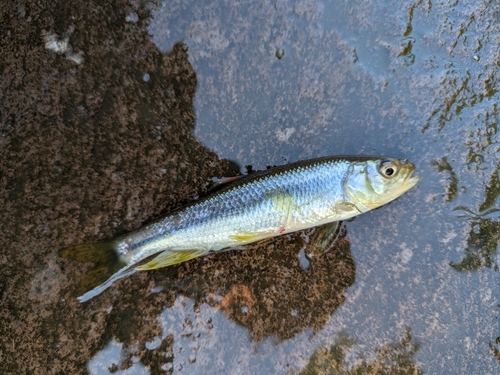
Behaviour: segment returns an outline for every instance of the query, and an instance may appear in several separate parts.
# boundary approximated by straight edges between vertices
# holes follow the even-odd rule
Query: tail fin
[[[114,281],[131,274],[135,272],[134,268],[131,269],[125,262],[121,261],[116,251],[117,246],[117,242],[112,240],[106,242],[76,245],[60,250],[58,254],[62,257],[78,261],[84,263],[94,263],[93,267],[85,274],[83,278],[77,286],[75,292],[80,302],[84,302],[93,297],[99,294],[111,285]]]

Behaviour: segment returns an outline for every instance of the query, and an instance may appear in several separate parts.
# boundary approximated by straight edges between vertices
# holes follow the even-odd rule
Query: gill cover
[[[360,212],[365,212],[372,208],[370,203],[375,192],[371,186],[367,171],[367,162],[356,162],[351,164],[350,168],[344,181],[345,200],[356,205],[356,206]]]
[[[365,212],[371,209],[378,207],[395,199],[411,188],[418,182],[418,177],[410,178],[414,170],[414,165],[405,160],[401,160],[393,158],[382,158],[378,159],[353,163],[344,181],[344,190],[348,201],[354,203],[360,211]]]

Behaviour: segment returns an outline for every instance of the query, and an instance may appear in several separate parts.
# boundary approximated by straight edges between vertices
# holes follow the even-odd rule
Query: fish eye
[[[390,178],[394,177],[397,173],[398,172],[398,168],[396,164],[394,162],[390,161],[384,161],[380,164],[379,171],[384,177]]]

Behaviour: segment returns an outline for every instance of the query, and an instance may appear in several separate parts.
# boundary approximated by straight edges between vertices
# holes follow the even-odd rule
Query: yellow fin
[[[241,231],[236,234],[228,236],[230,239],[241,242],[243,244],[254,242],[269,237],[273,235],[271,232],[247,232]]]
[[[150,270],[163,267],[169,266],[187,261],[207,253],[207,250],[166,250],[147,263],[136,267],[137,270]]]

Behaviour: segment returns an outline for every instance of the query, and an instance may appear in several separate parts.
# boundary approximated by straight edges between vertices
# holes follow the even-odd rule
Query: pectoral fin
[[[187,261],[191,259],[195,258],[207,253],[207,250],[180,250],[176,251],[170,250],[166,250],[147,263],[136,267],[137,270],[150,270],[164,267],[169,266]]]
[[[315,231],[311,237],[311,241],[307,246],[305,252],[311,257],[316,257],[329,250],[336,239],[338,235],[340,228],[340,222],[333,222],[317,227]]]
[[[360,213],[362,213],[357,207],[357,206],[351,203],[347,202],[339,202],[334,206],[334,210],[336,214],[341,215],[350,215],[348,214],[356,215]]]

